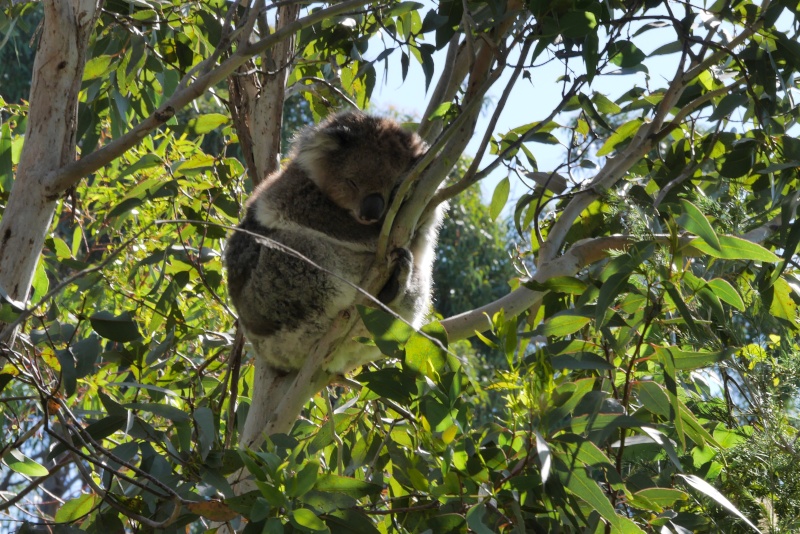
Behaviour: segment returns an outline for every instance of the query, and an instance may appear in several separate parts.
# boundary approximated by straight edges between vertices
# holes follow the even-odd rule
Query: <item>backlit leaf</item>
[[[576,332],[590,322],[590,318],[576,315],[556,315],[545,321],[539,328],[540,335],[549,336],[565,336]]]
[[[681,204],[683,212],[676,222],[690,232],[702,238],[716,250],[720,250],[720,244],[716,234],[703,213],[693,204],[686,200],[681,200]]]
[[[508,177],[505,177],[499,182],[494,191],[490,205],[490,217],[493,221],[500,215],[508,199],[510,190],[510,182]]]
[[[16,449],[10,449],[3,459],[4,463],[12,470],[30,477],[39,477],[49,475],[49,470],[34,460],[26,456]]]
[[[66,502],[56,511],[55,520],[58,523],[65,523],[77,521],[87,516],[100,502],[101,498],[94,494],[84,494]]]
[[[707,254],[713,257],[731,260],[749,260],[775,263],[780,260],[776,255],[760,245],[738,237],[721,235],[717,237],[720,245],[718,249],[710,245],[702,239],[696,239],[691,242],[691,247]]]
[[[745,307],[744,303],[739,293],[730,283],[723,279],[719,278],[715,278],[707,282],[708,286],[715,295],[721,300],[729,304],[740,311],[744,311]]]

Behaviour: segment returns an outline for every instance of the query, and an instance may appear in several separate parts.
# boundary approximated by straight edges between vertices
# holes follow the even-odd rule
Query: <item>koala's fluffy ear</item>
[[[297,164],[313,179],[319,176],[323,171],[322,167],[329,154],[337,150],[339,146],[336,138],[325,134],[321,131],[313,131],[303,134],[297,141],[297,145],[296,154],[294,158]]]
[[[354,135],[351,129],[346,125],[334,123],[322,128],[312,128],[301,134],[297,141],[297,147],[294,159],[315,183],[324,174],[326,163],[331,155],[340,151],[350,143]]]

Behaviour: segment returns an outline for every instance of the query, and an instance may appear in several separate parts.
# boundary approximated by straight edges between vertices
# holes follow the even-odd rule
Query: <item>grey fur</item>
[[[378,239],[385,213],[403,176],[425,151],[421,140],[392,121],[351,112],[333,116],[319,125],[305,130],[298,136],[288,167],[266,178],[248,202],[246,215],[238,227],[264,236],[297,251],[317,264],[360,287],[375,256]],[[230,294],[246,336],[260,357],[276,368],[288,371],[299,369],[315,344],[327,330],[338,313],[353,304],[357,296],[356,289],[304,261],[274,247],[258,243],[254,237],[242,232],[236,232],[229,238],[225,254]],[[443,211],[441,207],[419,225],[409,248],[393,251],[395,270],[378,297],[417,328],[421,325],[430,306],[431,276],[436,241]],[[375,348],[348,341],[330,364],[329,372],[344,373],[379,356]]]

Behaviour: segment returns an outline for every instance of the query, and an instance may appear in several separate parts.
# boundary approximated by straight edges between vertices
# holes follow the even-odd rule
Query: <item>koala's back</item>
[[[338,214],[339,208],[331,205],[313,187],[307,188],[304,176],[296,176],[288,169],[272,181],[264,184],[250,202],[246,215],[238,228],[262,236],[301,254],[316,266],[269,242],[260,242],[250,233],[236,232],[229,238],[226,253],[230,295],[246,334],[260,356],[265,358],[275,367],[287,370],[299,368],[316,341],[325,333],[338,312],[351,304],[356,298],[356,290],[351,284],[358,285],[374,257],[374,243],[380,228],[357,224],[346,214]]]

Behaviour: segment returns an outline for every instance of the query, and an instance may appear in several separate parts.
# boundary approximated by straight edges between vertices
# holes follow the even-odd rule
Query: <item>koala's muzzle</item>
[[[359,217],[361,223],[371,223],[379,221],[384,213],[385,203],[381,195],[377,193],[366,196],[361,202]]]

